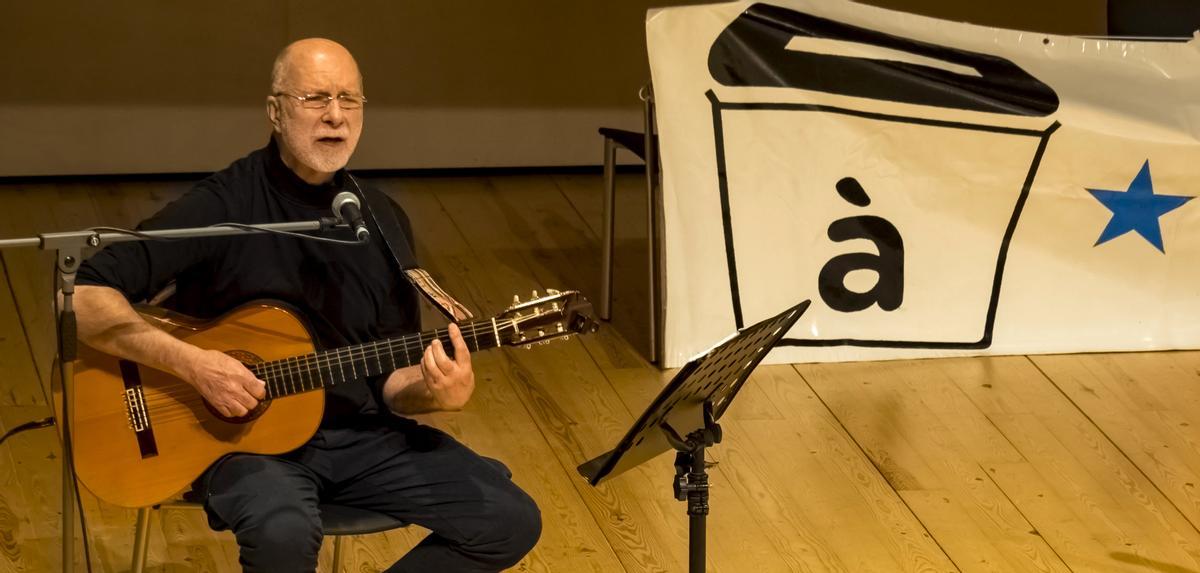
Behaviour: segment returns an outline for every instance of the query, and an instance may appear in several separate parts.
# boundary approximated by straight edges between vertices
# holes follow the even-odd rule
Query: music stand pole
[[[228,227],[216,226],[139,232],[139,236],[123,233],[100,232],[88,230],[39,234],[35,237],[0,240],[0,249],[27,247],[56,251],[56,270],[59,274],[63,301],[57,317],[57,344],[62,392],[63,420],[57,420],[62,432],[62,565],[64,573],[74,572],[75,556],[74,550],[75,494],[76,481],[74,471],[70,427],[72,402],[69,398],[73,380],[74,363],[77,353],[77,324],[73,304],[76,273],[82,261],[82,253],[85,248],[101,246],[108,243],[162,239],[177,239],[249,234],[277,231],[292,232],[317,231],[346,226],[329,217],[321,220]]]
[[[709,487],[705,449],[721,441],[722,429],[716,422],[725,412],[756,366],[792,327],[809,306],[810,301],[805,301],[777,315],[745,328],[720,342],[711,349],[687,362],[644,411],[614,449],[580,465],[577,469],[593,486],[666,452],[676,451],[674,490],[676,500],[686,500],[689,519],[689,572],[704,573],[706,565],[706,521],[709,510]],[[679,427],[687,433],[680,436]]]
[[[667,440],[677,451],[675,465],[676,472],[673,487],[675,498],[680,501],[687,501],[687,514],[689,518],[689,573],[704,573],[706,566],[706,517],[709,512],[709,487],[705,449],[721,442],[721,429],[714,419],[712,401],[707,399],[704,403],[704,427],[693,431],[683,439],[665,420],[660,426]]]

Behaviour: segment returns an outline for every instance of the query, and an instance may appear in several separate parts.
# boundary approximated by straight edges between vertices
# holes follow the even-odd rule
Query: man
[[[321,542],[318,501],[372,509],[430,529],[432,533],[388,571],[495,571],[514,565],[533,547],[540,533],[540,515],[532,499],[511,482],[503,465],[475,454],[446,434],[396,415],[463,408],[473,394],[474,378],[469,352],[456,326],[450,327],[454,358],[436,340],[425,350],[420,364],[367,382],[339,385],[327,391],[325,412],[318,432],[301,449],[279,456],[233,455],[216,462],[196,484],[214,529],[233,529],[240,546],[240,562],[246,571],[314,571]],[[322,347],[339,347],[419,330],[418,300],[380,239],[363,246],[339,245],[268,235],[166,242],[114,244],[97,254],[80,269],[76,298],[81,339],[96,348],[173,374],[191,384],[225,416],[243,416],[265,398],[265,385],[238,361],[218,351],[201,350],[143,323],[128,302],[146,299],[174,280],[173,308],[187,314],[211,318],[252,299],[279,299],[301,310]],[[313,219],[328,215],[332,197],[349,182],[344,167],[356,148],[363,124],[363,86],[356,62],[344,47],[327,39],[305,39],[287,46],[275,60],[266,111],[273,130],[270,143],[205,180],[142,225],[144,229],[198,226],[229,221],[248,223]],[[411,234],[405,214],[392,203],[406,233]]]

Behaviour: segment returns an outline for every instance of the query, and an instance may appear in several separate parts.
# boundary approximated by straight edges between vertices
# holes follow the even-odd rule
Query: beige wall
[[[688,2],[652,0],[365,1],[259,0],[188,2],[46,0],[39,2],[6,2],[0,28],[6,47],[0,55],[0,122],[11,137],[0,138],[0,176],[58,174],[211,171],[264,142],[268,133],[262,109],[270,63],[278,48],[293,39],[320,34],[344,42],[360,59],[370,100],[367,127],[354,167],[375,168],[590,164],[599,162],[599,142],[594,129],[600,125],[637,127],[641,124],[636,89],[648,79],[643,29],[646,8]],[[874,0],[877,4],[978,23],[1066,33],[1102,33],[1104,0],[1057,0],[1052,10],[1030,0],[999,3],[938,0]]]

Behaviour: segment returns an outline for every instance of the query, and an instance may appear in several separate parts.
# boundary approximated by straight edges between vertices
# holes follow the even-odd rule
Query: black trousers
[[[315,570],[322,537],[318,501],[374,510],[429,529],[433,532],[390,568],[389,572],[492,572],[511,567],[533,548],[541,532],[540,512],[531,498],[511,481],[507,468],[497,461],[480,456],[441,431],[403,418],[370,418],[354,427],[320,430],[306,446],[283,456],[231,455],[215,463],[197,482],[197,493],[203,494],[210,524],[215,530],[232,529],[240,546],[240,563],[245,571],[298,572]]]

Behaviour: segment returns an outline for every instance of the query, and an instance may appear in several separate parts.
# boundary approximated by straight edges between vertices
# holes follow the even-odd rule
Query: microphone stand
[[[75,480],[70,432],[71,404],[69,399],[77,347],[77,326],[73,303],[76,273],[82,261],[82,252],[85,248],[102,246],[112,243],[166,239],[184,239],[262,233],[320,231],[347,226],[332,218],[323,218],[309,221],[230,226],[216,226],[122,233],[87,230],[38,234],[34,237],[0,240],[0,249],[35,247],[46,251],[55,250],[57,259],[56,269],[60,276],[63,303],[57,318],[57,342],[62,388],[62,419],[57,421],[62,431],[62,570],[66,573],[74,572],[74,538]]]

